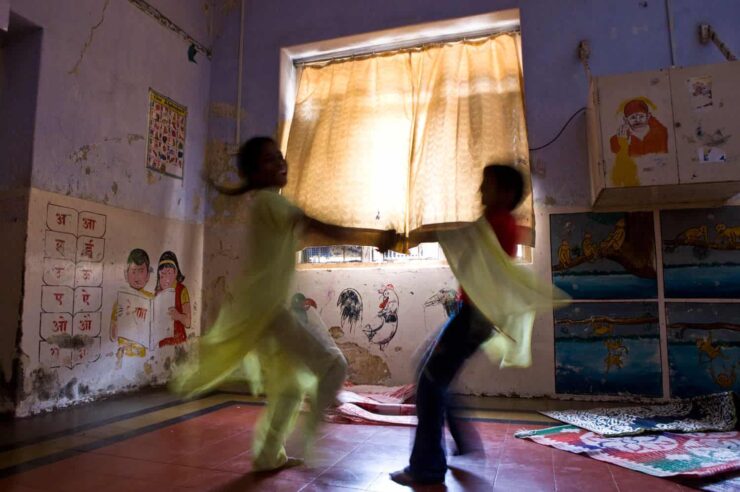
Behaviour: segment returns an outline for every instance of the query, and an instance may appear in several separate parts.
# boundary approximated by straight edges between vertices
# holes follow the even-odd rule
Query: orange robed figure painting
[[[637,165],[632,158],[650,154],[660,154],[668,152],[668,134],[667,129],[650,111],[650,106],[655,107],[647,98],[635,98],[624,103],[621,109],[623,113],[623,122],[616,135],[612,136],[610,140],[611,151],[616,154],[615,162],[612,174],[613,183],[620,186],[636,186],[640,185],[637,173]]]

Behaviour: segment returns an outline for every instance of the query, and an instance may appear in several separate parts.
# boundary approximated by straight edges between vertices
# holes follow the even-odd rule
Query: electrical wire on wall
[[[579,109],[570,116],[566,122],[562,127],[558,133],[549,141],[543,145],[527,149],[531,152],[543,149],[547,147],[553,143],[558,139],[573,120],[576,116],[587,109],[586,107],[582,107]]]

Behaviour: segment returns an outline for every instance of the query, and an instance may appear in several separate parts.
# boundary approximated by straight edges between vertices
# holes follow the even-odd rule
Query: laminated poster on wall
[[[662,377],[659,332],[658,304],[654,302],[600,303],[574,303],[555,312],[555,332],[556,392],[562,394],[625,395],[655,397],[662,396]]]
[[[704,111],[711,110],[713,106],[712,79],[710,75],[693,77],[687,79],[687,86],[691,100],[694,111]]]
[[[686,80],[692,108],[698,114],[712,110],[714,106],[712,86],[712,77],[708,75],[705,76],[691,77]],[[725,151],[721,147],[708,144],[697,147],[697,158],[699,163],[722,163],[727,162],[727,156]]]
[[[653,218],[650,212],[590,213],[554,214],[550,216],[551,251],[553,283],[576,299],[657,299],[657,282]]]
[[[184,158],[186,134],[187,108],[167,97],[151,89],[149,95],[147,153],[147,168],[171,177],[182,179],[184,174]]]
[[[740,392],[740,382],[737,377],[737,373],[740,368],[740,303],[667,303],[666,310],[668,341],[668,356],[670,372],[671,397],[688,397],[726,391]]]
[[[727,162],[727,158],[726,154],[724,150],[718,147],[708,146],[702,146],[697,149],[697,157],[699,162],[706,163],[722,163]]]
[[[661,224],[665,294],[666,298],[703,299],[721,298],[726,299],[740,299],[740,207],[730,206],[721,208],[661,211]]]

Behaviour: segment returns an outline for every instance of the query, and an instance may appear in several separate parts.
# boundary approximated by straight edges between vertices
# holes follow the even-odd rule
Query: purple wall
[[[588,38],[592,48],[591,67],[593,75],[601,75],[663,68],[671,64],[666,2],[662,0],[527,0],[407,0],[403,1],[379,0],[372,2],[337,0],[307,1],[289,0],[264,2],[246,1],[244,54],[243,103],[246,113],[242,129],[242,139],[257,133],[273,134],[277,121],[279,78],[279,50],[283,47],[401,26],[479,14],[518,6],[521,15],[526,101],[530,146],[541,145],[557,133],[569,116],[586,103],[587,81],[576,53],[578,41]],[[578,116],[555,144],[532,155],[536,200],[553,205],[588,205],[589,197],[584,116]],[[723,59],[714,46],[703,46],[697,41],[696,26],[701,22],[710,22],[736,52],[740,52],[740,33],[735,22],[740,16],[740,3],[732,0],[673,0],[672,7],[675,27],[674,36],[677,65],[713,63]],[[234,102],[239,13],[238,2],[227,16],[224,32],[217,41],[211,92],[212,100]],[[212,119],[209,137],[233,140],[233,122]]]
[[[40,30],[20,17],[11,16],[9,33],[0,32],[0,150],[1,171],[0,176],[0,225],[5,241],[4,251],[0,258],[0,269],[3,273],[3,286],[0,298],[0,414],[12,412],[15,406],[19,375],[15,364],[16,342],[19,327],[22,296],[26,230],[26,219],[28,211],[28,188],[31,178],[36,97],[38,81],[42,36]]]
[[[12,16],[8,33],[0,33],[0,121],[0,146],[3,162],[0,178],[0,190],[9,190],[22,188],[30,186],[36,101],[42,38],[41,30],[18,16]]]
[[[194,64],[187,59],[189,43],[126,0],[13,0],[10,10],[43,28],[43,37],[37,101],[31,185],[35,188],[165,217],[196,222],[203,221],[204,182],[200,179],[207,133],[210,61],[199,53]],[[184,180],[174,179],[146,171],[148,91],[150,87],[188,108]],[[208,46],[211,42],[211,3],[199,0],[149,0],[151,4],[193,37]]]

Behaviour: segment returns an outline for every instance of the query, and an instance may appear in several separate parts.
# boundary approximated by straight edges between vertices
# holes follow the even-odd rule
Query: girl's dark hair
[[[237,168],[242,179],[242,183],[236,187],[225,187],[211,183],[219,192],[228,195],[240,195],[250,190],[249,177],[256,171],[260,155],[264,146],[268,143],[275,143],[273,138],[265,136],[255,136],[244,142],[240,147],[237,156]]]
[[[165,251],[160,257],[157,272],[158,274],[162,269],[167,268],[175,268],[177,273],[176,274],[176,282],[181,283],[184,281],[185,277],[181,272],[176,254],[171,251]],[[157,281],[155,291],[157,292],[161,291],[159,275],[157,274]]]
[[[242,178],[245,179],[255,172],[260,155],[265,144],[276,142],[270,137],[264,136],[255,136],[243,143],[239,149],[237,160],[237,167]]]
[[[496,184],[496,189],[513,192],[512,202],[509,207],[509,210],[515,210],[524,198],[524,179],[522,173],[514,167],[509,165],[491,164],[484,168],[484,177],[492,177]]]

